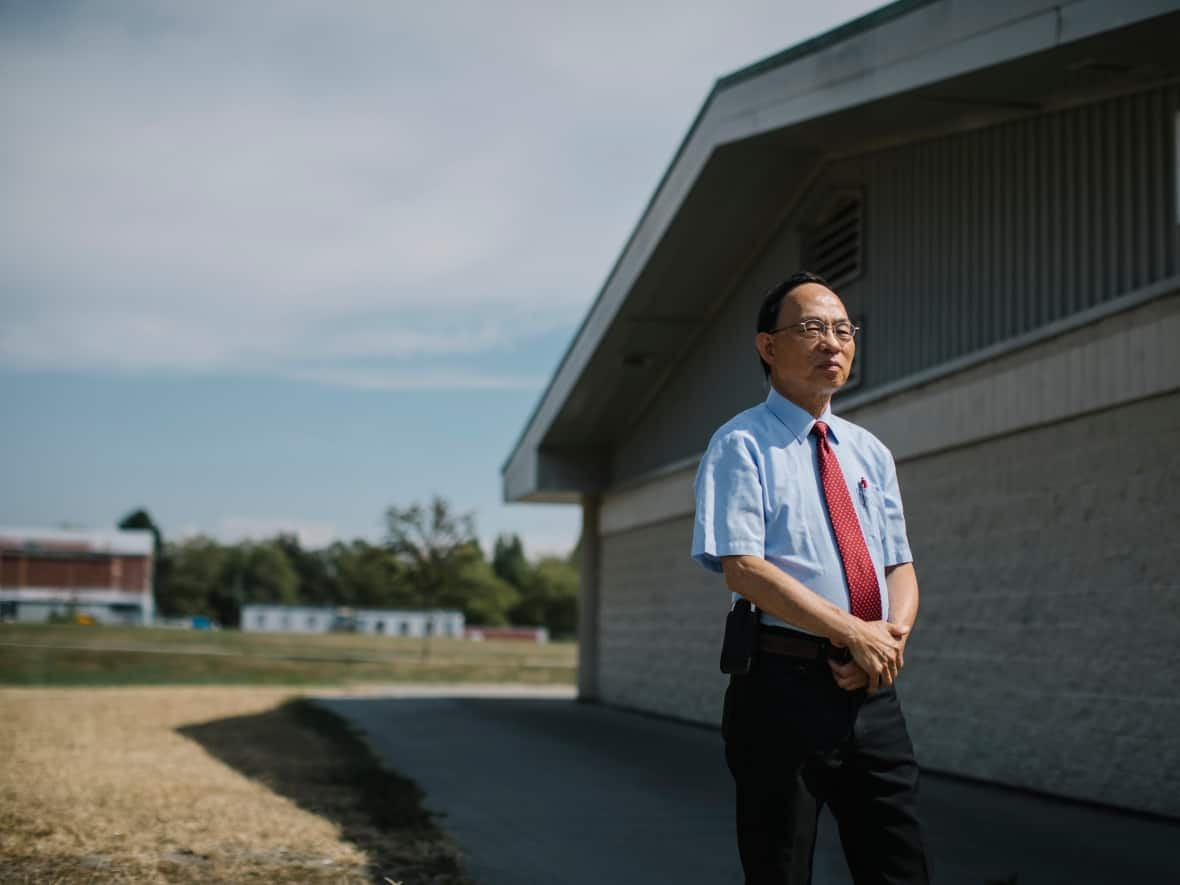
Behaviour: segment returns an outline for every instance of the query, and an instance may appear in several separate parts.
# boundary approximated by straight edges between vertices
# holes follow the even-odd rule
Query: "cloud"
[[[462,357],[511,351],[522,339],[552,332],[555,321],[540,318],[515,317],[515,311],[484,317],[470,311],[457,310],[434,319],[442,328],[422,328],[423,317],[384,315],[369,320],[367,314],[326,316],[314,322],[300,315],[268,316],[255,305],[247,305],[229,315],[197,305],[155,306],[145,305],[120,311],[83,306],[58,314],[50,311],[0,322],[0,355],[11,364],[40,369],[86,369],[96,366],[127,372],[155,369],[193,371],[233,369],[316,380],[307,363],[320,365],[334,361],[377,360],[393,363],[395,371],[436,371],[433,365],[423,366],[423,359]],[[342,374],[355,371],[340,364]]]
[[[402,390],[539,390],[547,380],[542,375],[518,375],[482,372],[452,368],[440,369],[390,371],[391,370],[342,369],[297,370],[287,373],[288,377],[327,385],[369,390],[397,391]]]
[[[4,299],[0,331],[0,367],[275,372],[311,379],[363,377],[345,364],[357,357],[451,357],[512,350],[538,327],[572,333],[714,76],[799,38],[802,14],[793,5],[754,0],[738,8],[691,2],[669,17],[663,8],[618,4],[310,2],[177,3],[119,0],[101,4],[10,4],[0,8],[0,111],[6,127],[0,146],[0,272]],[[309,358],[340,361],[320,372],[292,371]],[[448,374],[428,360],[421,385],[430,387]],[[813,30],[842,18],[837,2]],[[459,382],[466,378],[458,361],[444,368]]]

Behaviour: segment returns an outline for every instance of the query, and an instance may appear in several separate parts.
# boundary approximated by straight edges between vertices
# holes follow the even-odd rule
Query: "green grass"
[[[429,640],[350,634],[298,635],[93,626],[0,624],[0,684],[17,685],[251,684],[292,685],[407,682],[573,684],[575,677],[576,645],[564,641],[542,645],[509,641],[476,642],[442,637]]]

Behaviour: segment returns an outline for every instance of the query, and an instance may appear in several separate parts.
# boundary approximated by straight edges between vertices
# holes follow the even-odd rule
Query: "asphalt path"
[[[738,885],[742,880],[733,837],[732,784],[723,763],[719,731],[574,701],[567,691],[417,687],[366,697],[320,697],[316,701],[350,721],[391,769],[416,781],[426,794],[427,804],[466,855],[469,874],[482,885],[615,885],[656,882],[683,885]],[[935,882],[977,885],[1059,885],[1180,882],[1180,824],[925,773],[922,781],[921,810]],[[814,885],[850,885],[833,822],[825,811],[816,851]]]

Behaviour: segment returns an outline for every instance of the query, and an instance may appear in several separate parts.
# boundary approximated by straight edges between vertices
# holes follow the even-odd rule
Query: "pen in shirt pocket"
[[[860,495],[862,500],[862,504],[866,510],[868,509],[867,480],[862,476],[858,484]]]

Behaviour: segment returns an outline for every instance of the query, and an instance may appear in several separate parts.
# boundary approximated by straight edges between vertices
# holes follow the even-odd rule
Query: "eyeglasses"
[[[839,342],[847,343],[853,340],[861,328],[848,321],[838,321],[832,324],[816,319],[811,319],[796,323],[790,324],[770,330],[767,334],[773,335],[789,329],[795,329],[802,338],[815,341],[827,336],[829,330]]]

